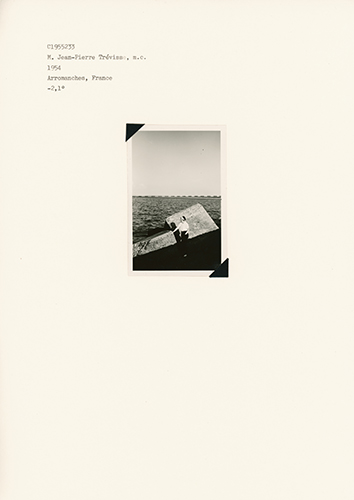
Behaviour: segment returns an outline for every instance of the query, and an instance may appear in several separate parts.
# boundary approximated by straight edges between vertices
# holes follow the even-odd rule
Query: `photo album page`
[[[353,465],[354,253],[353,212],[354,172],[354,3],[347,0],[249,0],[0,0],[0,498],[8,500],[352,500],[354,495]]]

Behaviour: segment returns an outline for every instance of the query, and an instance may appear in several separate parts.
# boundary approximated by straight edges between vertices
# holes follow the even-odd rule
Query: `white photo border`
[[[221,260],[220,265],[224,262],[228,256],[227,247],[227,177],[226,154],[226,125],[167,125],[145,124],[135,133],[141,131],[216,131],[220,132],[220,158],[221,204]],[[128,261],[128,276],[148,276],[153,277],[160,276],[169,277],[173,276],[178,277],[209,277],[215,270],[192,271],[184,270],[164,271],[166,270],[149,270],[145,271],[133,270],[133,259],[132,250],[133,246],[132,231],[132,225],[133,221],[132,212],[133,189],[132,182],[132,142],[129,138],[127,141],[127,170],[128,192],[128,205],[127,209],[128,231],[127,241],[128,247],[127,251]]]

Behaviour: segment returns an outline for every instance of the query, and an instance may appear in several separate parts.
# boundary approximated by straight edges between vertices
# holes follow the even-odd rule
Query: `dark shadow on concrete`
[[[147,235],[150,236],[155,235],[159,233],[161,233],[167,230],[164,228],[152,228],[147,230]]]
[[[221,263],[221,230],[215,230],[215,231],[187,240],[185,253],[188,253],[186,258],[180,251],[179,245],[177,244],[143,255],[138,256],[133,259],[133,270],[157,270],[163,270],[167,271],[172,270],[192,270],[196,271],[201,270],[211,271],[216,269]]]
[[[177,231],[173,233],[177,244],[181,241],[180,240],[179,231]],[[176,228],[177,227],[175,223],[173,222],[172,221],[171,228],[172,233]],[[168,225],[166,224],[165,223],[165,227],[169,229]]]

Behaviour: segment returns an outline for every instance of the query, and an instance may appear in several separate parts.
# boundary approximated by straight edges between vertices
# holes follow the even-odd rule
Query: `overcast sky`
[[[132,190],[134,195],[220,195],[220,132],[216,131],[145,131],[141,129],[132,138],[132,165],[133,183]]]

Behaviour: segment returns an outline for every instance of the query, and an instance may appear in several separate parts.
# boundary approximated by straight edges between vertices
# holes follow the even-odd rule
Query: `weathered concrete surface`
[[[139,255],[143,255],[172,245],[176,244],[176,239],[174,235],[171,231],[164,231],[164,232],[148,237],[141,241],[137,242],[133,244],[133,258]]]
[[[165,223],[168,228],[173,229],[180,223],[181,216],[185,216],[187,221],[189,225],[189,239],[193,238],[200,235],[214,231],[219,229],[202,205],[198,203],[171,216],[166,219]]]
[[[198,203],[190,207],[167,218],[165,222],[165,228],[168,230],[149,236],[143,240],[133,244],[133,258],[154,252],[177,244],[178,238],[177,233],[172,232],[180,222],[181,215],[184,215],[189,225],[189,240],[196,237],[219,229],[201,204]]]
[[[178,249],[178,245],[172,245],[143,255],[139,255],[133,259],[133,271],[173,271],[177,270],[200,271],[214,271],[221,263],[221,231],[219,230],[203,234],[187,241],[187,258]]]

